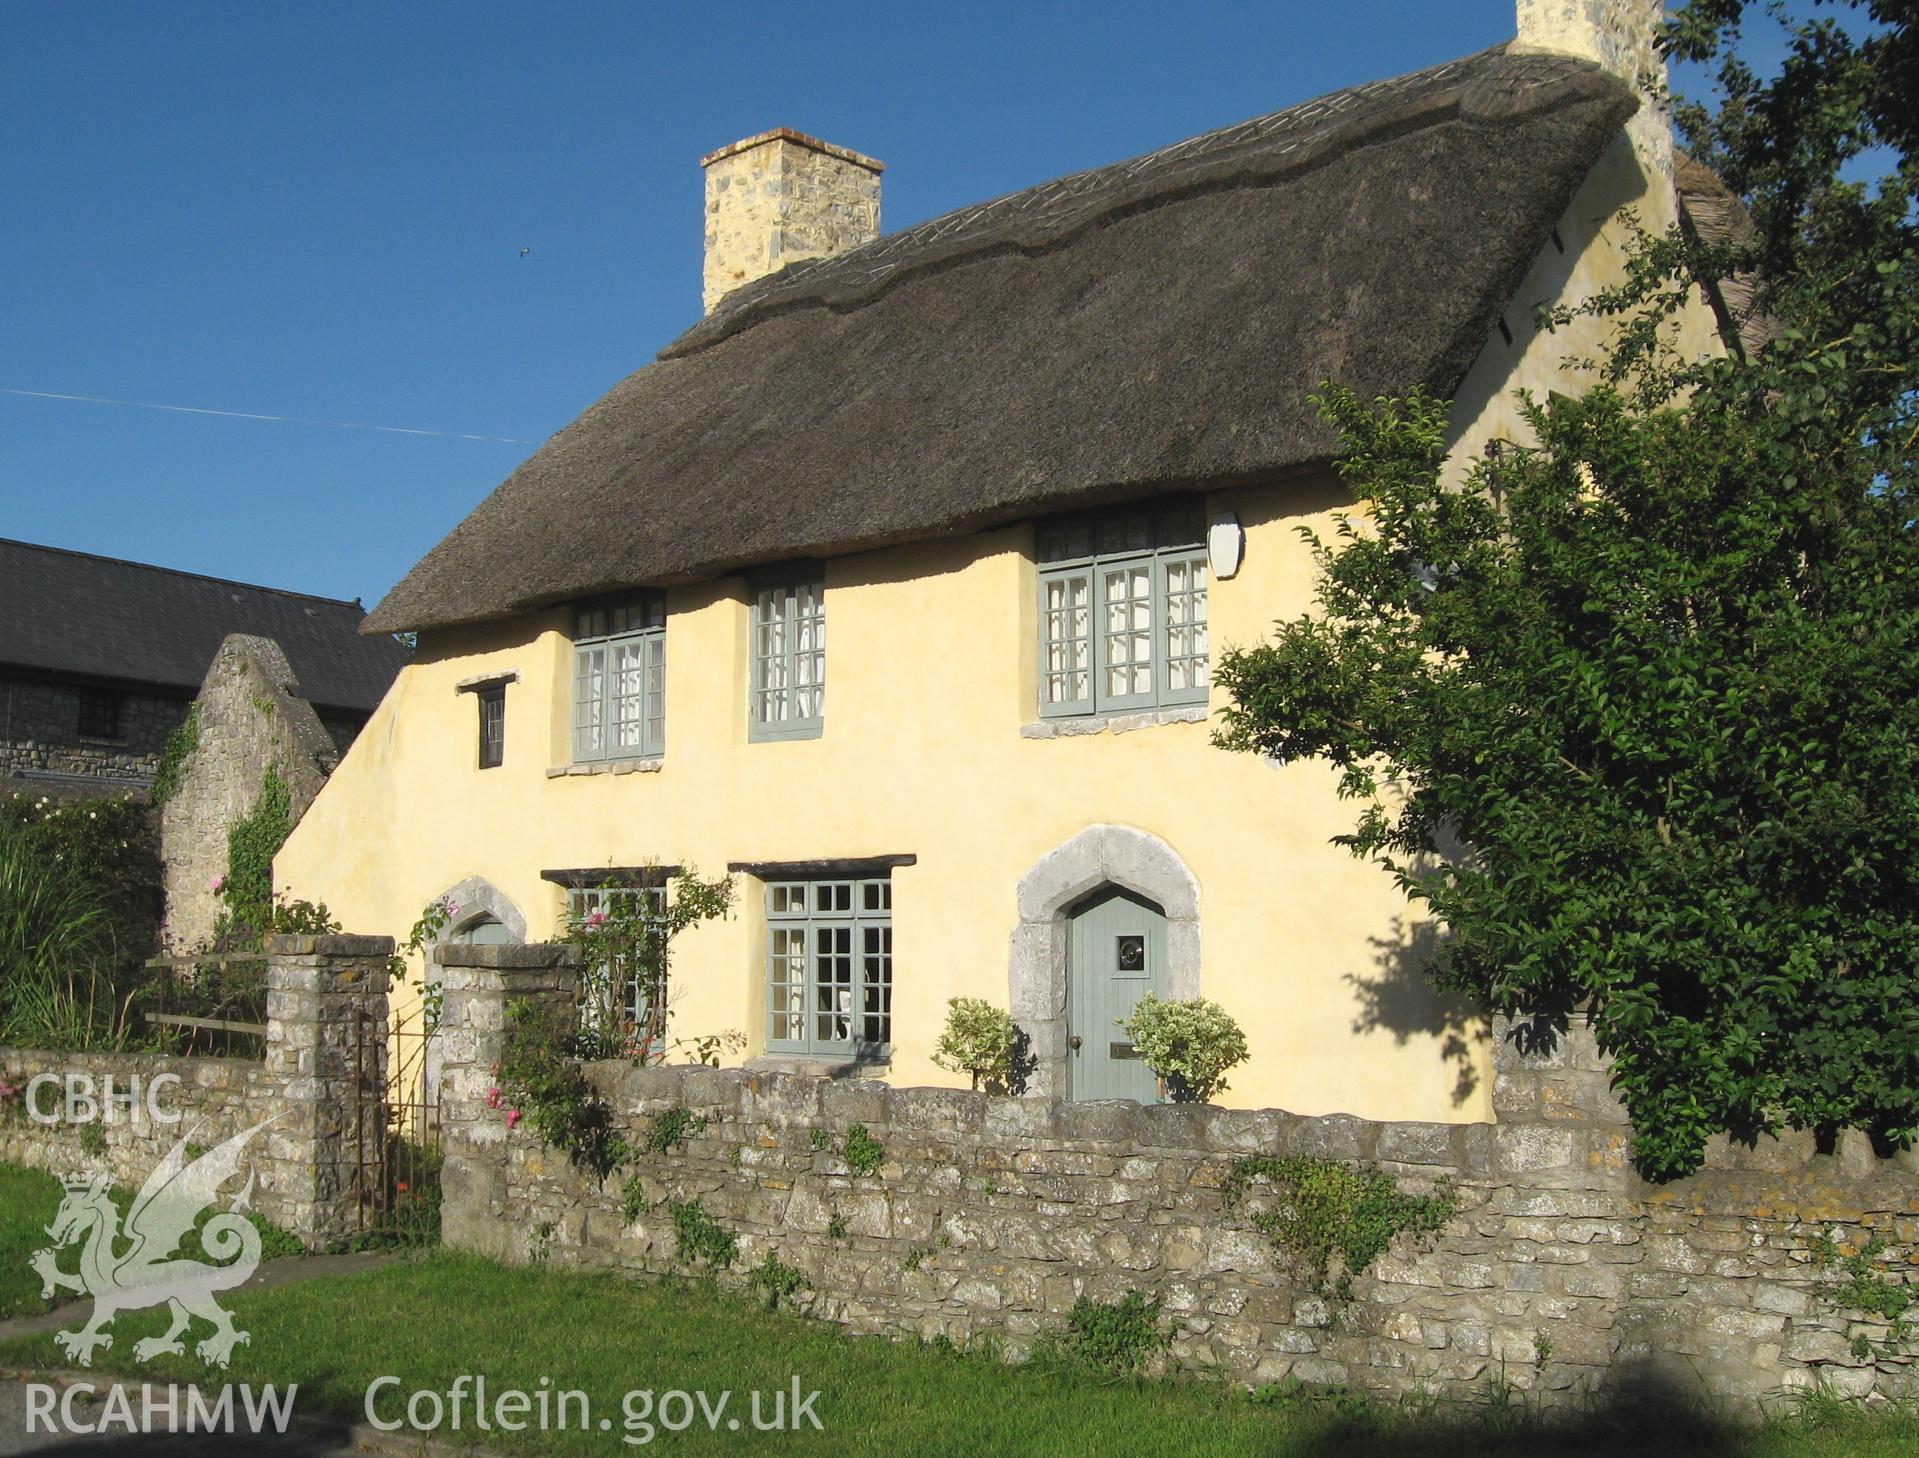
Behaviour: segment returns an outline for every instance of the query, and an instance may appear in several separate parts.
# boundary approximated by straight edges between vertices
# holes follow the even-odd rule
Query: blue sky
[[[792,126],[883,158],[886,229],[1346,86],[1467,54],[1512,34],[1512,0],[1375,0],[1369,4],[891,4],[746,6],[568,3],[17,3],[0,10],[7,266],[0,268],[0,388],[542,441],[698,317],[702,152],[771,126]],[[371,603],[534,447],[0,395],[0,534]]]

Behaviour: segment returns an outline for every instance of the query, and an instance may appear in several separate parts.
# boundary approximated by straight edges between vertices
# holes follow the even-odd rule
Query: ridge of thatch
[[[1338,93],[1126,161],[951,213],[831,259],[796,265],[743,289],[547,442],[413,569],[367,620],[373,633],[488,620],[599,592],[689,582],[784,558],[824,556],[965,532],[1081,503],[1275,478],[1328,459],[1332,442],[1306,396],[1329,376],[1369,395],[1424,387],[1449,396],[1579,184],[1636,104],[1627,86],[1583,61],[1498,50]]]
[[[1756,240],[1756,228],[1743,203],[1715,171],[1685,153],[1674,152],[1674,186],[1683,220],[1703,242],[1716,246],[1748,247]],[[1729,347],[1735,343],[1750,357],[1774,340],[1778,326],[1759,306],[1759,277],[1742,271],[1719,281],[1707,291],[1707,301],[1714,311]]]

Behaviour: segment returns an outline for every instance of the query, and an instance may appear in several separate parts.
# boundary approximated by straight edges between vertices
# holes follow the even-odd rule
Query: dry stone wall
[[[1016,1353],[1063,1324],[1075,1301],[1143,1292],[1161,1302],[1176,1364],[1256,1384],[1293,1379],[1380,1391],[1478,1394],[1492,1377],[1551,1401],[1698,1396],[1749,1411],[1779,1391],[1823,1381],[1845,1394],[1911,1392],[1904,1355],[1854,1354],[1853,1337],[1888,1335],[1833,1304],[1814,1246],[1822,1231],[1856,1250],[1877,1231],[1902,1256],[1919,1240],[1919,1184],[1904,1166],[1847,1143],[1830,1156],[1790,1140],[1716,1151],[1716,1168],[1662,1188],[1644,1184],[1630,1170],[1628,1132],[1584,1026],[1501,1028],[1499,1124],[1451,1126],[1198,1107],[1069,1102],[698,1067],[593,1066],[588,1072],[636,1144],[664,1111],[685,1108],[695,1121],[686,1142],[598,1184],[487,1102],[509,998],[569,998],[572,974],[557,948],[442,948],[446,994],[446,1242],[496,1257],[653,1273],[698,1268],[680,1253],[669,1204],[692,1202],[738,1239],[739,1257],[721,1279],[737,1281],[770,1252],[805,1276],[802,1307],[857,1331],[969,1343],[991,1336]],[[1226,1198],[1235,1160],[1270,1153],[1374,1164],[1412,1193],[1453,1187],[1458,1213],[1429,1243],[1403,1237],[1356,1284],[1350,1305],[1320,1296],[1254,1223],[1274,1192]],[[857,1124],[884,1150],[878,1169],[860,1174],[841,1152]],[[629,1175],[643,1206],[631,1220],[623,1207]]]
[[[0,1080],[23,1091],[41,1074],[56,1080],[34,1095],[40,1112],[62,1116],[53,1124],[33,1120],[17,1097],[0,1106],[0,1159],[65,1174],[105,1168],[117,1183],[137,1189],[180,1140],[201,1151],[256,1125],[267,1123],[248,1150],[247,1167],[256,1178],[252,1202],[266,1217],[312,1246],[321,1248],[356,1231],[360,1216],[356,1174],[385,1131],[377,1097],[386,1033],[388,962],[395,943],[386,937],[274,937],[269,947],[266,1056],[262,1061],[0,1048]],[[137,1113],[106,1094],[137,1095]],[[64,1096],[70,1081],[80,1102],[69,1113]]]

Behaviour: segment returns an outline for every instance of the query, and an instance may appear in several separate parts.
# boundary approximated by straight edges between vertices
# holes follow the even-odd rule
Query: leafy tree
[[[1710,248],[1680,229],[1644,243],[1629,283],[1583,306],[1621,323],[1606,382],[1583,397],[1526,403],[1534,443],[1487,454],[1459,487],[1442,485],[1446,411],[1430,398],[1364,403],[1329,385],[1318,403],[1341,437],[1340,470],[1367,507],[1316,548],[1320,613],[1280,625],[1273,642],[1223,656],[1219,677],[1232,697],[1221,742],[1281,759],[1328,758],[1363,810],[1346,846],[1383,864],[1446,928],[1429,971],[1436,982],[1503,1010],[1588,1002],[1635,1125],[1635,1160],[1654,1178],[1694,1169],[1715,1132],[1854,1127],[1906,1142],[1919,1122],[1919,549],[1913,490],[1919,350],[1913,200],[1913,4],[1881,0],[1798,25],[1779,75],[1761,80],[1738,57],[1738,0],[1693,0],[1670,25],[1674,52],[1718,65],[1721,105],[1679,110],[1690,141],[1750,205],[1751,242]],[[1713,293],[1757,269],[1770,342],[1705,362],[1671,358],[1657,326],[1698,285]],[[1851,174],[1888,158],[1891,170],[1868,182]]]

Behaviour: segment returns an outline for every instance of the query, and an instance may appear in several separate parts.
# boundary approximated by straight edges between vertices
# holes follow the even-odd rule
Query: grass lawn
[[[51,1173],[0,1162],[0,1320],[46,1311],[53,1303],[41,1299],[42,1281],[29,1265],[30,1254],[50,1244],[45,1228],[53,1219],[63,1195],[60,1179]],[[260,1234],[263,1259],[304,1253],[300,1241],[251,1211],[248,1218]],[[122,1213],[129,1207],[133,1192],[116,1186],[111,1195]],[[182,1252],[199,1257],[196,1241],[191,1235]],[[72,1272],[75,1260],[70,1251],[61,1257],[62,1268]],[[200,1225],[217,1212],[210,1208],[201,1216]],[[70,1299],[72,1292],[61,1292],[61,1299]]]
[[[31,1253],[49,1244],[44,1228],[53,1218],[62,1197],[61,1182],[51,1174],[0,1163],[0,1320],[46,1310],[50,1303],[41,1300],[42,1279],[28,1266]]]
[[[361,1419],[368,1383],[388,1373],[404,1379],[380,1410],[387,1417],[416,1389],[446,1394],[461,1375],[484,1375],[491,1390],[538,1390],[541,1379],[590,1394],[594,1424],[608,1416],[612,1431],[525,1432],[511,1440],[516,1451],[608,1455],[621,1452],[622,1397],[632,1389],[734,1391],[732,1413],[747,1413],[748,1392],[787,1390],[793,1375],[823,1394],[816,1406],[823,1433],[708,1432],[703,1418],[682,1433],[659,1432],[655,1442],[676,1453],[800,1452],[888,1455],[1221,1455],[1309,1455],[1328,1451],[1430,1453],[1738,1454],[1772,1458],[1911,1454],[1919,1444],[1919,1416],[1903,1411],[1877,1417],[1832,1408],[1735,1439],[1663,1423],[1632,1432],[1589,1414],[1562,1431],[1519,1417],[1495,1428],[1481,1409],[1421,1411],[1295,1397],[1262,1404],[1233,1389],[1201,1382],[1112,1380],[1059,1366],[1011,1368],[989,1358],[846,1336],[828,1325],[775,1315],[697,1282],[635,1283],[614,1275],[506,1269],[469,1256],[434,1251],[373,1272],[327,1278],[228,1299],[241,1327],[253,1335],[219,1381],[299,1383],[298,1412]],[[103,1368],[153,1377],[206,1380],[198,1360],[165,1359],[140,1367],[130,1359],[134,1339],[162,1329],[163,1312],[123,1314]],[[0,1343],[0,1366],[64,1366],[50,1339]],[[510,1445],[470,1430],[442,1438]]]

